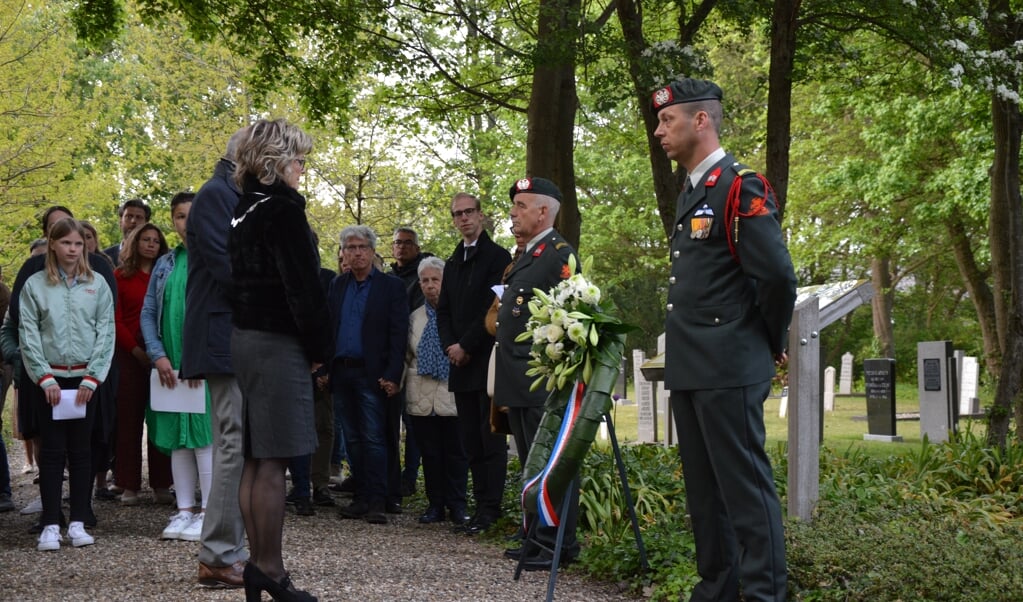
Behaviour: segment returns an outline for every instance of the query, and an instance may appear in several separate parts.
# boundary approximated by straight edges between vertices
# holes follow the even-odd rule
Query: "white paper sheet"
[[[75,404],[76,397],[79,389],[69,390],[63,390],[62,388],[60,401],[58,405],[53,407],[52,412],[52,416],[53,420],[69,420],[86,418],[87,403],[80,406]]]
[[[151,373],[150,391],[151,395],[150,403],[153,410],[168,412],[205,414],[206,409],[205,380],[203,385],[195,388],[188,386],[187,381],[179,380],[173,389],[168,389],[161,384],[158,371],[154,369]]]

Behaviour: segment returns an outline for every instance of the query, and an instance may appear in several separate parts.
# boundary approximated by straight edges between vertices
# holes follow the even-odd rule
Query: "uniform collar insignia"
[[[719,167],[713,170],[709,175],[705,184],[705,187],[713,187],[716,183],[721,174],[721,168]]]

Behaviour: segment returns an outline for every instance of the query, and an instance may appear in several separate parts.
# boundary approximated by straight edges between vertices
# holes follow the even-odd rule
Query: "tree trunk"
[[[879,344],[879,351],[882,358],[894,358],[894,337],[891,317],[894,300],[894,293],[890,268],[890,258],[886,256],[872,257],[870,269],[874,293],[871,301],[873,320],[873,333]]]
[[[994,298],[985,273],[980,268],[977,264],[966,227],[958,213],[946,218],[945,223],[953,249],[956,262],[976,312],[982,335],[985,367],[989,375],[997,379],[1000,372],[1001,360],[1001,352],[995,315]]]
[[[578,106],[575,77],[575,55],[579,32],[580,0],[541,0],[538,17],[538,31],[533,82],[528,112],[526,170],[528,175],[547,178],[556,183],[563,197],[555,228],[578,250],[580,235],[581,219],[575,185],[574,166],[574,133],[575,117]]]
[[[774,189],[778,201],[779,220],[784,217],[789,176],[789,164],[791,113],[792,77],[798,24],[797,18],[802,0],[774,0],[771,39],[771,57],[769,71],[769,89],[767,111],[766,154],[766,176]]]
[[[650,96],[654,90],[654,83],[646,72],[643,52],[649,48],[644,37],[640,4],[635,0],[616,0],[616,10],[623,34],[630,77],[645,128],[655,196],[659,213],[666,236],[670,238],[674,225],[677,200],[686,171],[680,166],[678,172],[673,170],[671,161],[666,155],[654,133],[658,126],[658,120],[652,108]],[[690,19],[686,20],[684,14],[679,15],[679,44],[683,46],[690,45],[695,34],[716,4],[716,0],[703,0],[695,9]],[[679,65],[681,72],[688,72],[689,65]]]
[[[994,158],[991,174],[991,209],[989,219],[990,242],[995,286],[995,308],[1005,307],[997,317],[1002,341],[1002,359],[1001,372],[988,424],[988,443],[1004,447],[1007,438],[1010,416],[1015,415],[1017,438],[1023,441],[1023,338],[1023,209],[1020,191],[1020,156],[1022,124],[1019,106],[996,91],[992,96],[992,118],[994,138]],[[989,33],[992,50],[999,51],[1012,48],[1019,36],[1020,25],[1011,9],[1009,0],[991,0],[988,11],[992,18],[989,22]],[[1010,89],[1018,95],[1020,87],[1017,76],[1008,80],[1014,83]]]

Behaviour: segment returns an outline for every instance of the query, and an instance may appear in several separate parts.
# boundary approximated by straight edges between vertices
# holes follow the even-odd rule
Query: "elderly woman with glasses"
[[[245,400],[243,420],[245,460],[239,491],[239,503],[250,547],[250,557],[243,574],[247,601],[258,601],[265,590],[276,600],[315,601],[316,597],[294,588],[283,565],[281,548],[285,500],[285,471],[289,458],[310,454],[316,446],[312,373],[324,363],[329,345],[327,303],[319,278],[319,260],[315,239],[305,215],[305,199],[297,190],[313,140],[296,126],[280,120],[255,122],[237,149],[235,178],[242,191],[231,225],[228,247],[231,261],[233,326],[231,352],[238,383]]]

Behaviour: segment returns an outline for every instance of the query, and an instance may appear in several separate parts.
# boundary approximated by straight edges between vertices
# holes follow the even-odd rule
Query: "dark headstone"
[[[868,420],[868,432],[872,435],[882,435],[892,437],[896,435],[895,396],[895,360],[890,358],[864,360],[864,373]]]

